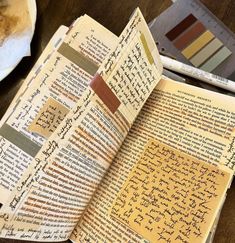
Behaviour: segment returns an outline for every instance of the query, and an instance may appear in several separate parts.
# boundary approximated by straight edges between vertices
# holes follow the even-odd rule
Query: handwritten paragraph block
[[[65,106],[61,104],[57,101],[51,98],[49,98],[40,111],[29,127],[29,131],[37,133],[47,138],[52,134],[57,127],[63,120],[69,111]]]
[[[148,142],[140,159],[133,169],[113,205],[111,211],[111,216],[122,222],[141,235],[152,242],[195,242],[204,242],[214,221],[215,217],[231,179],[232,173],[219,167],[198,160],[159,142],[153,139]]]

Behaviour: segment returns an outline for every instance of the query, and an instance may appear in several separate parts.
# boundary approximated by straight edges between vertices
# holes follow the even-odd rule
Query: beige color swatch
[[[196,67],[200,66],[203,62],[204,62],[216,52],[219,48],[223,46],[223,43],[218,39],[216,38],[213,40],[207,45],[202,49],[194,56],[190,59],[190,62]]]
[[[205,63],[200,67],[203,70],[209,72],[213,71],[216,67],[232,54],[232,53],[228,48],[224,46],[222,49],[221,49],[212,57]]]

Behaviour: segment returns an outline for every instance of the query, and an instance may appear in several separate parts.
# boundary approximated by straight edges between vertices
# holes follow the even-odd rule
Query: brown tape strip
[[[175,44],[176,48],[180,49],[180,50],[184,48],[188,45],[203,33],[206,29],[204,25],[200,22],[197,22],[196,24],[192,26],[193,27],[189,29],[185,32],[178,38],[174,41],[174,46]]]
[[[97,95],[109,109],[113,114],[118,108],[121,103],[114,93],[113,92],[106,83],[101,76],[97,73],[92,80],[90,84],[90,86]]]
[[[191,14],[190,14],[177,25],[166,34],[167,38],[172,41],[182,33],[194,23],[198,20]]]

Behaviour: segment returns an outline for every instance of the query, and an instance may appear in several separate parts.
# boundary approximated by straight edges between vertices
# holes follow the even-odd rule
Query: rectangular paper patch
[[[232,174],[230,170],[223,170],[218,167],[198,160],[170,147],[153,139],[148,142],[140,159],[130,174],[121,191],[113,205],[111,211],[111,215],[151,242],[205,242],[216,216],[217,211],[223,199],[231,180]]]
[[[44,137],[48,138],[54,131],[63,120],[69,111],[70,110],[57,101],[50,97],[41,109],[38,114],[30,125],[29,124],[28,130],[31,132],[36,133]]]

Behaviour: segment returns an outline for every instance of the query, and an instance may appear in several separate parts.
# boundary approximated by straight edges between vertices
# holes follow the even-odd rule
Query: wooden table
[[[88,14],[116,34],[119,35],[126,24],[131,14],[136,7],[139,6],[143,14],[148,22],[165,10],[171,4],[171,0],[141,0],[137,1],[133,0],[119,0],[115,1],[101,0],[65,0],[61,1],[55,0],[37,0],[38,13],[36,27],[34,37],[32,43],[32,53],[31,57],[24,58],[12,73],[0,83],[0,118],[4,114],[11,101],[22,83],[23,80],[43,50],[52,35],[60,25],[70,25],[72,21],[81,15]],[[227,199],[223,208],[219,223],[215,237],[214,242],[221,243],[235,242],[235,184],[234,182],[228,193]],[[205,5],[220,19],[235,33],[235,0],[225,0],[221,1],[209,0],[201,0]],[[17,241],[0,239],[0,242],[21,242]]]

